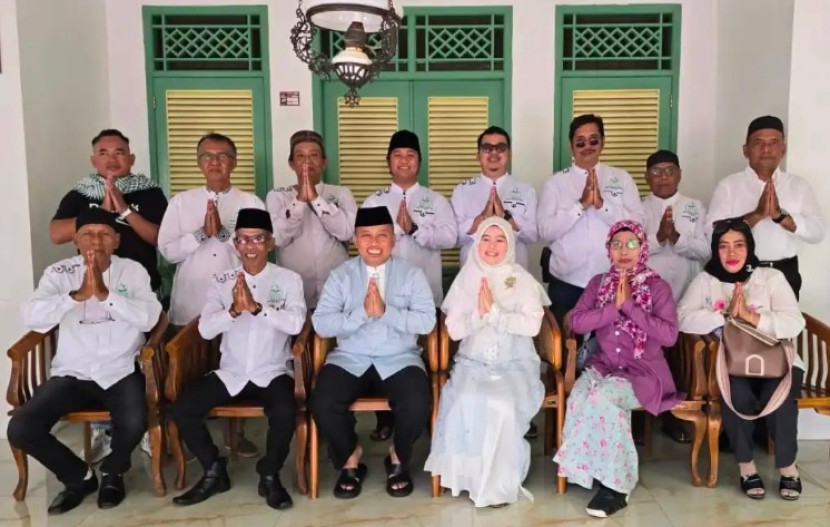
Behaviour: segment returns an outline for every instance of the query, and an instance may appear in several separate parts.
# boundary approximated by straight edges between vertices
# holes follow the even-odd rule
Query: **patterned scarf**
[[[96,174],[91,174],[78,182],[74,188],[74,190],[91,200],[96,201],[103,201],[106,193],[105,186],[106,178]],[[160,188],[157,184],[142,174],[131,174],[114,179],[116,187],[124,195],[143,190],[154,188]]]
[[[607,238],[606,246],[610,260],[610,246],[612,238],[615,234],[623,230],[630,230],[639,240],[641,245],[640,256],[634,268],[628,272],[628,280],[634,303],[645,311],[650,313],[652,309],[652,298],[650,288],[647,283],[650,278],[660,276],[646,265],[649,253],[649,246],[647,237],[641,225],[633,220],[624,220],[616,223],[610,228]],[[615,323],[615,327],[632,337],[634,341],[634,357],[639,360],[644,353],[647,333],[624,314],[620,312],[620,316]],[[621,274],[619,269],[612,265],[611,269],[604,275],[599,289],[596,307],[600,308],[614,301]]]

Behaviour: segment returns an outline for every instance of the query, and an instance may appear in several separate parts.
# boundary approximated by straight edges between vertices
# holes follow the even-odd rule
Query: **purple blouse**
[[[598,349],[587,361],[586,367],[591,367],[604,376],[617,376],[628,380],[631,384],[636,397],[646,411],[654,415],[670,409],[685,399],[685,394],[677,393],[670,370],[661,348],[674,345],[678,334],[678,322],[676,306],[670,286],[662,278],[654,277],[648,280],[652,296],[652,312],[648,313],[634,303],[632,299],[625,300],[618,312],[613,301],[597,309],[597,297],[603,274],[592,278],[572,311],[571,320],[574,333],[583,334],[594,331],[598,340]],[[614,323],[620,315],[620,310],[647,333],[644,355],[639,359],[634,358],[634,342],[631,336],[616,327]]]

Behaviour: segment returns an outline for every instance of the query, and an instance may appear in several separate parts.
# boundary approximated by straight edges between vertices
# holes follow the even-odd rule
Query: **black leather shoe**
[[[107,509],[112,508],[120,504],[123,500],[125,496],[125,489],[122,474],[102,474],[102,478],[98,496],[98,507],[102,509]]]
[[[293,502],[287,491],[283,486],[278,476],[260,476],[258,487],[258,492],[261,497],[265,497],[268,506],[275,509],[287,509],[293,506]]]
[[[226,466],[227,462],[226,458],[220,457],[213,463],[198,482],[189,490],[180,496],[173,498],[173,503],[177,505],[193,505],[206,500],[215,494],[228,491],[231,487],[229,477]]]
[[[48,513],[53,515],[62,514],[71,510],[81,504],[85,497],[94,492],[98,489],[98,481],[94,473],[91,477],[78,484],[71,485],[67,485],[64,490],[60,492],[48,508]]]

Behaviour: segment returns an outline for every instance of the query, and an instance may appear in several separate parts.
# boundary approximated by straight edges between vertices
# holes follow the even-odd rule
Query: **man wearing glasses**
[[[637,188],[631,176],[624,170],[600,163],[599,159],[604,145],[604,125],[601,117],[591,114],[575,117],[569,127],[570,148],[573,156],[573,165],[555,174],[544,186],[537,215],[539,236],[550,244],[551,256],[548,267],[550,272],[549,295],[552,301],[552,312],[561,325],[566,313],[573,308],[590,279],[608,269],[605,241],[609,227],[618,221],[628,219],[643,223],[644,213]]]
[[[191,489],[173,500],[176,505],[194,505],[230,488],[226,461],[213,442],[206,424],[207,415],[213,407],[239,399],[256,399],[262,404],[268,420],[265,455],[255,465],[259,478],[258,493],[274,510],[292,507],[292,499],[280,481],[279,472],[287,456],[294,429],[296,410],[292,364],[291,337],[301,332],[306,316],[302,279],[297,273],[268,262],[268,254],[274,247],[272,222],[267,211],[255,208],[245,208],[238,211],[234,244],[242,263],[215,275],[210,285],[204,284],[209,293],[199,320],[199,332],[206,340],[222,335],[219,369],[203,377],[183,397],[170,407],[170,414],[178,427],[179,435],[201,464],[205,474]]]
[[[481,173],[476,177],[466,180],[455,187],[451,200],[458,224],[458,236],[461,247],[461,265],[465,263],[473,241],[473,236],[480,223],[490,216],[497,216],[509,221],[517,235],[516,260],[522,267],[528,268],[528,245],[534,243],[538,240],[536,220],[537,199],[534,187],[517,179],[508,172],[508,167],[511,157],[511,140],[507,131],[497,126],[490,126],[477,139],[477,158],[481,167]]]
[[[671,286],[675,301],[679,301],[688,285],[700,270],[702,264],[710,259],[710,247],[705,230],[705,209],[700,201],[686,197],[678,192],[678,187],[682,174],[677,155],[669,150],[659,150],[647,158],[645,175],[652,193],[642,199],[646,218],[644,227],[649,237],[650,253],[649,265]]]

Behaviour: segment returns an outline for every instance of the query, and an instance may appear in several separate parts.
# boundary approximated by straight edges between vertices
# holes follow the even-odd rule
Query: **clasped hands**
[[[311,182],[308,170],[308,164],[304,162],[302,175],[299,179],[297,189],[297,200],[301,202],[310,203],[318,198],[318,194],[315,187]]]
[[[230,313],[234,318],[245,312],[256,314],[262,309],[262,305],[255,301],[245,279],[244,273],[240,271],[236,276],[236,282],[232,290],[233,298],[233,302]]]
[[[88,250],[84,255],[85,272],[81,288],[71,294],[72,298],[78,302],[83,302],[93,297],[101,301],[105,300],[109,295],[109,291],[103,280],[103,275],[96,258],[94,250]]]
[[[372,318],[379,318],[383,316],[385,312],[385,305],[381,297],[378,284],[375,277],[370,277],[366,296],[364,300],[364,309],[367,315]]]
[[[582,208],[585,209],[592,207],[598,209],[602,208],[604,202],[602,198],[595,169],[588,169],[588,174],[580,201]]]
[[[116,186],[114,177],[105,177],[105,195],[100,207],[110,212],[121,214],[127,211],[129,207],[121,192]]]

